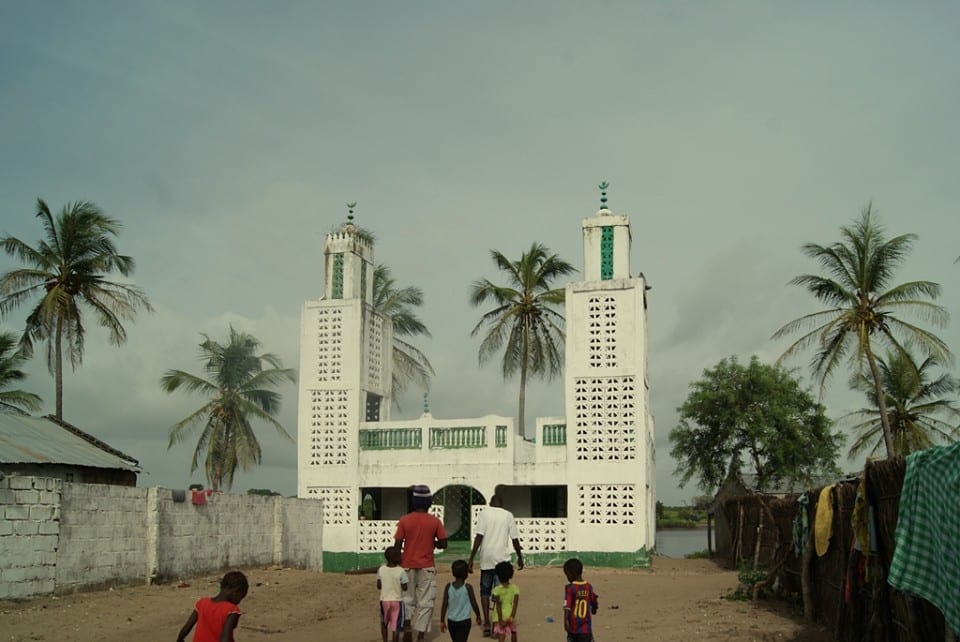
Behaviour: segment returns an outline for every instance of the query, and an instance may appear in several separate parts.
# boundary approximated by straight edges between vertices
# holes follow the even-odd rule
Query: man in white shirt
[[[480,581],[480,591],[484,621],[483,630],[485,636],[489,636],[491,628],[490,615],[490,597],[496,581],[494,570],[498,563],[511,560],[510,542],[517,555],[517,569],[525,568],[514,515],[502,507],[502,498],[495,494],[489,499],[489,505],[479,515],[475,538],[468,563],[469,571],[473,573],[474,561],[479,551],[479,558],[481,574]]]

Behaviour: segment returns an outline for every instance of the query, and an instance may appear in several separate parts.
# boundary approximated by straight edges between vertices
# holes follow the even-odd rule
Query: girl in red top
[[[234,642],[233,632],[237,625],[241,612],[237,606],[248,592],[248,581],[244,574],[237,570],[226,574],[221,580],[219,593],[213,597],[205,597],[198,600],[193,611],[178,635],[177,642],[184,642],[190,631],[196,626],[193,642]]]

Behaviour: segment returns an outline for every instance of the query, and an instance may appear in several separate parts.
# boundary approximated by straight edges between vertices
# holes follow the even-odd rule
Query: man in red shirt
[[[401,565],[406,572],[409,580],[404,596],[405,616],[404,642],[411,642],[411,629],[417,632],[417,642],[423,641],[426,633],[430,628],[437,589],[434,549],[446,549],[448,537],[440,520],[427,512],[432,503],[432,493],[427,485],[417,485],[412,488],[412,510],[399,519],[395,538],[397,547],[402,547]]]

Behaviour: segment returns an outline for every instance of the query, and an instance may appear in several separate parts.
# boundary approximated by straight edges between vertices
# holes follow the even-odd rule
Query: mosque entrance
[[[470,541],[472,506],[485,504],[486,500],[480,492],[470,486],[458,485],[450,485],[442,488],[434,493],[433,503],[444,507],[444,528],[448,535],[449,544],[446,553],[454,555],[458,558],[466,559],[469,555],[471,543]]]

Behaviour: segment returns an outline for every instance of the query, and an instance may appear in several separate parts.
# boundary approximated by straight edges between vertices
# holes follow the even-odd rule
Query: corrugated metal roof
[[[0,412],[0,463],[26,463],[47,464],[51,463],[139,471],[136,460],[112,448],[103,442],[73,426],[50,417],[39,418]]]

